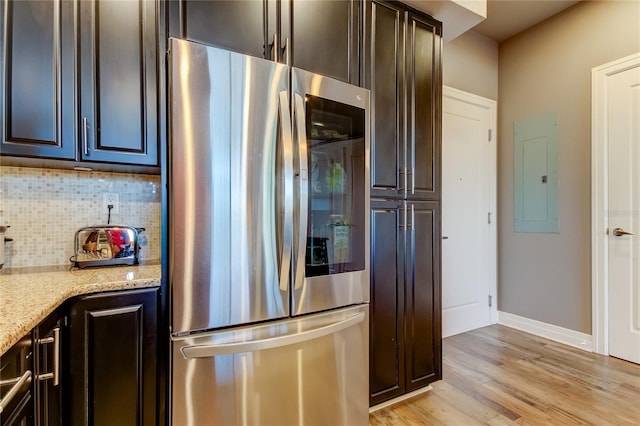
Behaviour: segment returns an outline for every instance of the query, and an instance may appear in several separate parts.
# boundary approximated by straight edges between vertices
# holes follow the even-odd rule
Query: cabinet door
[[[69,329],[69,385],[65,394],[69,399],[69,419],[64,423],[74,425],[157,425],[156,407],[157,377],[157,324],[158,288],[89,295],[80,298],[71,306]]]
[[[359,86],[359,50],[360,2],[356,0],[327,1],[323,0],[307,0],[303,1],[290,1],[291,9],[291,32],[292,66],[354,84]],[[283,38],[286,39],[286,22],[283,22]]]
[[[436,200],[440,198],[440,125],[440,106],[441,102],[440,53],[441,40],[439,24],[425,16],[409,13],[407,24],[407,90],[408,100],[407,121],[408,125],[407,134],[406,154],[407,168],[407,196],[414,198]]]
[[[3,59],[0,71],[0,125],[2,133],[0,152],[4,155],[27,157],[43,157],[65,159],[74,159],[76,153],[74,95],[74,82],[75,74],[73,62],[76,21],[73,2],[57,1],[8,0],[0,3],[0,33],[4,36],[0,46],[0,55]]]
[[[367,2],[366,36],[365,61],[367,68],[365,74],[365,87],[371,90],[371,121],[372,125],[371,146],[371,197],[396,197],[402,192],[405,184],[403,153],[402,147],[403,139],[403,88],[404,12],[398,5],[379,1]]]
[[[62,371],[60,364],[63,356],[64,327],[63,323],[64,319],[60,308],[51,314],[34,329],[34,373],[37,378],[35,382],[36,424],[45,426],[62,425],[62,392],[63,382],[61,377]]]
[[[29,380],[28,376],[33,370],[32,333],[30,332],[22,338],[0,356],[0,401],[2,401],[2,410],[0,410],[0,425],[9,426],[34,425],[34,402],[32,381],[34,377]]]
[[[171,35],[178,37],[262,58],[270,58],[272,38],[276,30],[275,25],[275,1],[257,0],[247,1],[227,0],[213,1],[191,0],[183,0],[174,4],[174,8],[170,11],[172,22],[177,14],[182,17],[177,30],[172,26]]]
[[[86,161],[93,161],[156,166],[158,162],[158,35],[158,2],[141,0],[114,0],[106,1],[89,0],[79,2],[81,35],[80,42],[80,112],[79,124],[82,141],[81,158]]]
[[[441,323],[440,300],[441,296],[440,285],[440,205],[436,202],[406,202],[407,221],[406,232],[406,245],[407,255],[405,264],[406,314],[405,334],[406,338],[406,392],[423,387],[432,382],[441,378]]]
[[[404,245],[402,226],[404,219],[401,201],[371,201],[371,272],[370,335],[370,405],[374,405],[400,395],[404,393],[404,301],[403,281]]]

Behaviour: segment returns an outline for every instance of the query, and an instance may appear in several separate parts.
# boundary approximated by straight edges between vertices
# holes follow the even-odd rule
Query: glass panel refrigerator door
[[[296,315],[355,304],[368,302],[369,298],[369,136],[369,90],[294,68],[292,78],[294,114],[294,133],[297,149],[297,198],[299,202],[295,218],[297,232],[294,245],[294,288],[292,300],[292,313]]]
[[[365,165],[364,110],[359,108],[308,94],[306,98],[306,127],[309,163],[309,198],[307,242],[305,257],[305,276],[309,277],[364,270],[365,236],[364,232],[365,210],[365,190],[364,183]]]

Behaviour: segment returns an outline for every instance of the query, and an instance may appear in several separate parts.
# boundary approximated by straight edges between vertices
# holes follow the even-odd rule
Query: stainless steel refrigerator
[[[281,64],[183,40],[170,39],[170,81],[169,214],[172,364],[172,425],[368,425],[369,182],[369,90]]]

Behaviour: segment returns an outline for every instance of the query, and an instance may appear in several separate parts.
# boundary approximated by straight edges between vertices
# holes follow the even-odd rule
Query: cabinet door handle
[[[412,191],[412,193],[415,193],[415,167],[412,167],[411,172]]]
[[[83,120],[83,149],[84,155],[88,155],[89,154],[88,149],[88,121],[86,117],[83,117],[82,122]]]
[[[59,386],[60,372],[60,328],[56,327],[53,331],[54,336],[54,355],[53,376],[54,374],[53,381],[53,386]]]
[[[32,372],[28,369],[21,377],[14,379],[0,381],[0,385],[6,385],[13,384],[12,388],[6,393],[4,399],[0,400],[0,413],[2,413],[12,400],[18,393],[25,383],[31,383]]]
[[[290,63],[290,52],[289,37],[285,38],[284,47],[284,56],[286,65],[288,66],[292,65]]]
[[[412,173],[411,169],[406,168],[402,167],[401,169],[400,167],[398,173],[400,182],[399,183],[400,185],[399,190],[403,192],[405,195],[410,192],[410,187],[411,183],[409,180],[412,175]]]
[[[46,380],[53,379],[53,386],[59,386],[60,368],[60,327],[53,328],[53,335],[54,336],[38,340],[38,344],[43,345],[53,343],[54,346],[53,351],[53,361],[52,372],[43,374],[37,374],[37,380],[42,381]]]
[[[416,168],[412,167],[406,170],[407,180],[407,189],[411,188],[410,189],[411,194],[415,194],[415,169]]]
[[[279,51],[280,47],[277,33],[273,35],[272,52],[271,59],[275,62],[279,62]]]

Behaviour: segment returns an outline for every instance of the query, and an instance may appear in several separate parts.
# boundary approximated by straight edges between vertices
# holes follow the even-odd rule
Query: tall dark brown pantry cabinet
[[[370,354],[370,404],[374,405],[413,391],[441,378],[442,372],[441,349],[440,235],[441,53],[441,23],[400,3],[375,0],[366,2],[364,58],[365,62],[364,83],[372,92],[371,195],[372,253]]]

